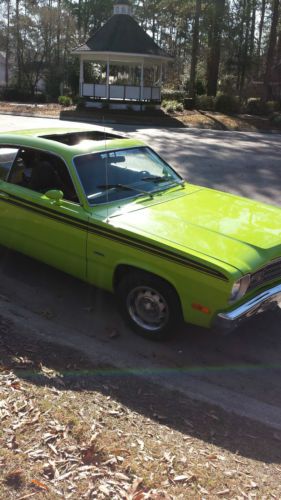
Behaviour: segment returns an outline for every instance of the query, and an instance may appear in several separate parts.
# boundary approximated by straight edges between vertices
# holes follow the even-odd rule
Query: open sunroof
[[[62,143],[66,145],[73,146],[78,145],[82,141],[86,140],[95,141],[102,141],[114,139],[126,139],[126,137],[101,131],[85,131],[80,132],[76,132],[57,134],[46,135],[40,136],[42,138]]]

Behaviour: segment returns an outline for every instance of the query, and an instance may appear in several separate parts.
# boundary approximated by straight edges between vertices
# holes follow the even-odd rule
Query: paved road
[[[114,129],[129,133],[146,141],[178,169],[181,174],[191,182],[232,192],[238,194],[281,206],[281,134],[260,134],[191,129],[154,129],[125,125],[123,126],[114,126]],[[33,128],[57,126],[70,127],[71,123],[57,120],[16,117],[0,115],[0,130],[10,130],[22,128]],[[82,123],[78,125],[89,129],[89,125]]]
[[[99,351],[106,353],[126,367],[149,370],[154,376],[159,376],[173,387],[199,394],[217,402],[221,399],[232,408],[244,405],[253,412],[269,415],[272,409],[274,417],[281,407],[280,375],[281,371],[281,310],[270,312],[240,329],[236,334],[230,337],[217,337],[208,332],[195,327],[185,327],[178,337],[167,343],[159,345],[152,344],[131,334],[121,322],[112,297],[46,266],[20,255],[0,249],[0,294],[7,296],[12,303],[40,317],[49,318],[50,324],[56,325],[54,336],[60,336],[69,331],[88,352],[95,350],[95,346],[99,345]],[[114,127],[143,138],[176,166],[192,182],[217,187],[281,206],[281,180],[281,136],[194,130],[137,129],[134,127]],[[0,116],[0,130],[46,127],[58,124],[53,120]],[[59,126],[70,127],[69,123],[59,121]],[[118,335],[115,339],[111,332],[116,330]]]

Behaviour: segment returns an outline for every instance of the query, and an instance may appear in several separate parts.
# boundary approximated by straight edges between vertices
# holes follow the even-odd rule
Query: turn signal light
[[[207,307],[197,303],[192,303],[192,308],[201,312],[204,314],[211,314],[211,310]]]

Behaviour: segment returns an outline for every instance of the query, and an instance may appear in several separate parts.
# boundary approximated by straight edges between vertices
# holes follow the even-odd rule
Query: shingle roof
[[[139,25],[131,15],[115,14],[109,19],[103,27],[102,27],[92,36],[88,40],[85,44],[75,49],[74,52],[82,52],[86,51],[99,52],[112,52],[132,54],[140,54],[167,58],[171,57],[153,41],[153,40]]]

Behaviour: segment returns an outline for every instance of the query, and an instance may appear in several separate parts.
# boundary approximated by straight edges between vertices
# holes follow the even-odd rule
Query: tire
[[[180,302],[176,292],[168,283],[154,275],[140,271],[131,273],[123,277],[118,285],[116,290],[120,311],[125,321],[137,334],[154,341],[160,341],[175,335],[176,329],[182,321],[182,312]]]

